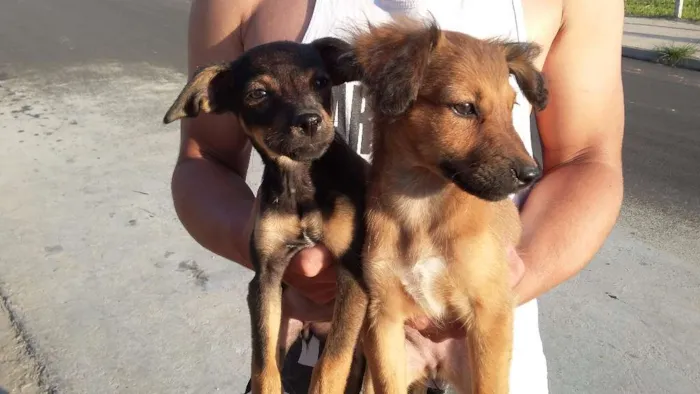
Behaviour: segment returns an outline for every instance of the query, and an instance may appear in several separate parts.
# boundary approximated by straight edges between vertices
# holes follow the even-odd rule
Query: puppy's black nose
[[[297,115],[294,122],[296,126],[302,128],[305,132],[309,132],[311,133],[315,132],[321,122],[321,117],[318,113],[305,113]]]
[[[515,174],[521,185],[528,185],[534,182],[540,178],[541,172],[539,168],[536,166],[525,165],[527,166],[521,166],[515,169]]]

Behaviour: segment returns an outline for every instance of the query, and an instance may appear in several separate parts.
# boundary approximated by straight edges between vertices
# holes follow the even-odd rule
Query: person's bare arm
[[[181,148],[172,178],[172,193],[175,209],[182,224],[195,240],[210,251],[250,268],[249,241],[255,204],[254,194],[245,182],[251,151],[249,140],[242,131],[235,116],[231,114],[214,115],[201,113],[196,119],[183,119],[181,126]],[[235,60],[245,50],[242,31],[259,0],[240,1],[230,0],[195,0],[191,8],[188,37],[188,72],[190,76],[199,67],[208,63]],[[335,274],[327,251],[321,246],[298,252],[285,275],[285,281],[290,284],[304,296],[314,302],[325,303],[333,299],[335,292]],[[303,305],[300,299],[291,313],[305,315],[304,309],[318,309],[318,307]]]
[[[245,180],[251,149],[249,142],[240,129],[234,114],[216,115],[202,114],[195,119],[184,119],[181,123],[181,145],[179,155],[172,179],[172,194],[177,215],[186,229],[196,241],[206,248],[224,257],[250,267],[248,251],[248,224],[253,208],[254,197]],[[190,77],[197,67],[210,63],[235,60],[243,51],[240,33],[240,27],[254,1],[206,0],[196,0],[192,3],[188,31],[188,72]]]
[[[563,24],[546,58],[543,69],[548,81],[550,100],[547,109],[536,116],[543,147],[543,164],[545,175],[532,191],[521,212],[524,229],[519,251],[526,267],[524,275],[515,289],[521,304],[537,297],[578,273],[596,254],[611,231],[618,217],[623,193],[621,151],[624,123],[624,107],[621,74],[621,44],[624,16],[624,5],[622,0],[564,0]]]

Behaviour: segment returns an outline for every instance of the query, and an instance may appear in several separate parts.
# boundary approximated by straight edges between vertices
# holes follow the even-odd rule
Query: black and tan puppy
[[[317,393],[344,393],[355,348],[364,319],[367,301],[361,278],[361,249],[363,244],[365,195],[368,164],[335,133],[331,113],[331,88],[354,77],[339,63],[339,55],[348,51],[348,43],[327,37],[308,44],[273,42],[250,49],[232,63],[210,65],[199,70],[184,88],[164,118],[165,124],[184,117],[193,117],[201,113],[234,113],[239,120],[241,127],[263,159],[265,166],[259,196],[260,210],[251,239],[251,257],[256,273],[249,286],[248,301],[252,327],[252,392],[256,394],[282,394],[280,370],[286,349],[280,339],[282,278],[290,260],[299,250],[320,243],[328,248],[338,263],[338,290],[332,323],[324,351],[315,368],[310,391]]]
[[[517,96],[508,79],[513,75],[528,100],[538,110],[546,106],[547,94],[543,77],[531,63],[540,50],[536,45],[479,39],[460,33],[440,30],[435,23],[407,19],[373,27],[357,34],[353,44],[353,57],[362,69],[362,81],[370,92],[374,109],[372,163],[367,202],[367,228],[363,268],[370,298],[367,315],[368,332],[363,342],[373,387],[379,394],[404,394],[410,384],[429,377],[425,371],[407,370],[404,346],[404,321],[417,316],[429,316],[436,324],[458,322],[467,329],[467,362],[437,366],[437,378],[449,381],[459,393],[508,394],[515,300],[509,285],[508,245],[517,245],[521,230],[517,208],[508,196],[530,185],[538,179],[540,171],[514,129],[512,115]],[[463,365],[470,365],[472,373],[465,373]]]

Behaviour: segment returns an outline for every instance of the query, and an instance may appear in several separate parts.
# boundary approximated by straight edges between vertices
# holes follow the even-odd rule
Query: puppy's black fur
[[[253,348],[252,385],[254,393],[281,393],[279,366],[286,351],[279,339],[281,311],[282,277],[293,255],[301,249],[320,243],[327,247],[338,263],[338,289],[332,325],[323,354],[316,366],[311,384],[311,392],[336,393],[359,391],[362,374],[346,385],[366,310],[367,298],[361,276],[361,252],[364,240],[364,215],[368,164],[335,133],[331,112],[331,87],[359,77],[342,57],[350,51],[349,44],[337,39],[325,38],[306,45],[283,41],[269,43],[250,49],[234,62],[207,66],[199,70],[184,88],[163,119],[165,123],[203,113],[234,113],[266,165],[259,194],[260,211],[251,239],[251,257],[256,273],[249,286],[248,303],[251,316]]]

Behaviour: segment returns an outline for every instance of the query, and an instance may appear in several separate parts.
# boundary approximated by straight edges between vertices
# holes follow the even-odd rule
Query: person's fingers
[[[406,320],[406,325],[413,328],[414,329],[420,331],[426,330],[431,326],[431,322],[430,319],[424,316],[417,316],[407,321]]]
[[[318,304],[308,299],[298,290],[290,287],[286,289],[283,295],[283,310],[285,315],[305,322],[318,321],[328,321],[332,318],[333,308],[333,303]]]
[[[315,305],[324,305],[334,300],[336,296],[336,288],[335,284],[326,284],[308,283],[308,278],[305,278],[301,284],[297,284],[295,288],[299,293]]]
[[[311,299],[311,301],[318,305],[326,305],[330,303],[335,300],[336,295],[336,290],[335,286],[326,288],[316,291]]]
[[[285,351],[289,349],[292,345],[294,341],[298,338],[303,328],[304,324],[301,320],[293,317],[285,317],[281,320],[280,335],[280,343],[283,343],[285,347]]]
[[[293,288],[307,299],[316,304],[323,305],[335,299],[336,293],[336,287],[334,283],[322,283],[310,282],[308,278],[303,277],[293,278],[294,277],[285,279],[285,283],[289,284],[291,289]]]
[[[314,322],[311,322],[309,325],[311,332],[320,340],[324,341],[327,337],[330,331],[332,323],[329,321],[318,321]]]
[[[439,324],[435,324],[432,320],[424,316],[419,316],[407,321],[406,326],[419,332],[421,336],[429,339],[434,342],[440,342],[452,338],[462,338],[466,336],[466,332],[464,326],[458,322],[448,322]]]
[[[406,340],[405,345],[406,353],[407,371],[410,373],[414,371],[431,371],[436,370],[435,356],[434,351],[435,345],[428,339],[423,336],[416,330],[406,325],[405,332],[405,336]]]

